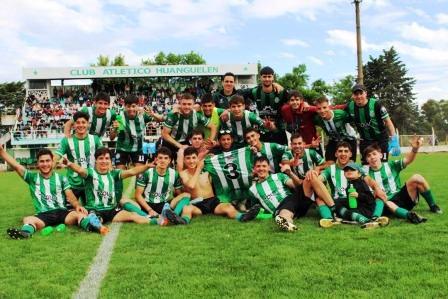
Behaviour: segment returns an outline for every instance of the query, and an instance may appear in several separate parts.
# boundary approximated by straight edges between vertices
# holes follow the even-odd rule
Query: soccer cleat
[[[427,219],[418,215],[418,214],[412,211],[410,211],[408,215],[408,219],[411,223],[418,224],[422,223],[427,221]]]
[[[7,234],[13,239],[26,239],[31,237],[31,235],[27,232],[14,228],[10,228],[7,230]]]
[[[181,217],[175,213],[174,212],[173,210],[169,209],[165,211],[166,217],[170,223],[177,225],[183,225],[187,224],[186,220]]]
[[[379,225],[380,227],[384,227],[390,224],[388,223],[390,222],[388,217],[384,216],[379,216],[381,217],[376,217],[371,220],[380,224]]]
[[[100,232],[100,230],[102,227],[101,221],[100,220],[96,214],[92,213],[90,213],[87,217],[89,221],[89,224],[94,231]]]
[[[278,214],[275,218],[275,221],[280,230],[285,231],[294,231],[298,230],[298,227],[292,223],[291,223],[285,218],[279,215]]]
[[[241,222],[245,222],[250,221],[256,218],[261,208],[262,207],[258,204],[256,204],[250,208],[247,212],[242,215],[240,220]]]
[[[322,228],[329,228],[336,224],[338,224],[342,222],[338,222],[333,219],[320,219],[319,222],[319,226]]]
[[[430,211],[434,213],[441,214],[443,214],[443,212],[440,207],[436,204],[432,206],[430,206]]]
[[[364,229],[374,229],[380,227],[380,226],[379,222],[373,221],[369,222],[368,222],[361,225],[361,228]]]
[[[109,228],[105,226],[101,226],[99,230],[99,233],[104,236],[105,235],[108,233],[109,233]]]

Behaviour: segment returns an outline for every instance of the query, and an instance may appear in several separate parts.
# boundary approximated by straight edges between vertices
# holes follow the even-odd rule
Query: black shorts
[[[64,223],[67,216],[71,211],[62,209],[57,209],[59,210],[56,210],[40,213],[34,216],[42,220],[45,224],[45,226],[53,226],[58,225]]]
[[[347,217],[346,220],[352,220],[351,217],[351,213],[355,212],[360,214],[368,218],[372,218],[375,207],[375,203],[371,203],[363,201],[357,201],[357,208],[353,209],[349,207],[348,200],[349,199],[345,198],[340,200],[336,203],[336,210],[338,211],[338,215],[342,217],[341,213],[340,212],[341,208],[345,208],[350,212]]]
[[[111,222],[116,215],[123,210],[119,207],[114,208],[109,210],[93,210],[94,213],[99,217],[103,224],[109,222]],[[89,213],[91,212],[90,210]]]
[[[147,203],[150,207],[152,209],[159,214],[161,214],[164,206],[166,202],[156,203],[148,203],[147,201]]]
[[[409,210],[409,211],[413,209],[416,205],[418,201],[419,200],[413,201],[409,194],[407,190],[406,183],[400,190],[400,191],[391,198],[390,201],[394,202],[396,205],[402,208]]]
[[[79,202],[83,205],[85,204],[86,197],[85,193],[85,189],[72,189],[72,191],[75,196]],[[67,209],[73,209],[72,205],[67,201]]]
[[[382,160],[382,162],[387,162],[388,160],[389,153],[388,152],[388,140],[378,141],[371,141],[361,140],[359,146],[360,151],[361,155],[361,162],[363,165],[367,165],[366,157],[364,155],[364,150],[369,146],[373,144],[377,144],[381,149],[383,155]]]
[[[336,154],[337,145],[340,141],[333,140],[329,140],[329,141],[325,148],[325,160],[329,160],[336,161],[335,152]],[[357,141],[355,140],[341,140],[347,142],[351,145],[352,156],[351,160],[356,161],[357,147]]]
[[[136,163],[145,164],[147,159],[147,158],[146,154],[145,156],[142,151],[134,152],[126,152],[118,150],[117,151],[116,149],[114,159],[115,161],[115,165],[127,165],[131,164],[131,162],[135,165]]]
[[[206,199],[205,199],[195,203],[193,199],[192,201],[194,206],[200,209],[203,215],[209,214],[213,214],[216,208],[220,203],[219,199],[215,197],[210,198]]]
[[[293,213],[295,218],[299,218],[305,216],[313,202],[310,198],[305,196],[304,192],[302,187],[299,187],[294,193],[288,196],[280,203],[275,212],[274,215],[278,215],[281,210],[285,209]]]

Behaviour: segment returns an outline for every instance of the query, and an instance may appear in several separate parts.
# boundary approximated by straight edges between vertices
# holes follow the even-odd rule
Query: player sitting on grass
[[[389,224],[389,219],[384,216],[378,217],[375,221],[371,221],[375,207],[375,199],[369,187],[362,178],[359,170],[359,166],[354,162],[349,162],[344,168],[344,174],[350,187],[346,191],[347,195],[344,199],[339,201],[337,209],[339,214],[343,219],[356,222],[361,224],[361,228],[375,228],[381,226],[385,226]]]
[[[94,230],[103,234],[107,233],[108,229],[100,224],[98,218],[93,215],[87,216],[87,212],[79,203],[71,190],[66,177],[53,171],[53,155],[49,149],[41,149],[37,154],[37,167],[39,171],[37,173],[28,171],[6,152],[2,145],[0,145],[0,157],[8,163],[24,180],[28,185],[35,209],[36,213],[34,216],[28,216],[23,219],[23,225],[21,229],[11,228],[6,231],[11,238],[18,239],[23,239],[31,237],[36,231],[42,229],[47,226],[52,226],[61,224],[72,225],[78,225],[85,230]],[[66,200],[75,208],[70,211],[66,209]]]
[[[64,164],[77,173],[85,180],[86,196],[86,203],[85,207],[89,212],[93,212],[101,218],[103,223],[111,222],[133,222],[141,224],[149,223],[149,218],[121,209],[118,204],[118,199],[116,197],[115,187],[116,183],[129,177],[138,175],[153,165],[147,164],[135,167],[128,170],[112,169],[111,158],[110,152],[108,148],[101,148],[95,151],[95,168],[83,168],[77,164],[64,159]]]
[[[376,180],[376,181],[386,193],[388,200],[386,203],[387,208],[397,217],[407,219],[413,223],[418,224],[427,220],[411,211],[418,202],[420,193],[428,204],[431,212],[440,214],[443,212],[436,203],[428,183],[423,176],[416,174],[412,175],[404,185],[401,184],[400,173],[406,166],[413,162],[421,145],[423,139],[415,136],[411,141],[412,150],[406,154],[404,158],[398,160],[386,162],[381,161],[383,154],[380,147],[376,145],[372,145],[367,147],[364,154],[367,160],[368,164],[366,168],[369,175]]]
[[[172,157],[172,153],[167,147],[161,147],[157,153],[154,161],[155,167],[150,168],[138,177],[135,193],[136,200],[142,208],[144,210],[152,217],[152,223],[157,223],[156,216],[163,215],[161,224],[167,224],[163,222],[165,211],[171,206],[179,216],[181,214],[183,207],[189,204],[190,194],[181,192],[182,184],[181,180],[177,171],[170,167]],[[166,203],[170,203],[165,208],[164,207]]]
[[[201,215],[210,214],[223,215],[229,218],[238,220],[244,222],[255,219],[260,209],[259,205],[253,206],[250,210],[245,213],[239,213],[231,203],[221,203],[214,193],[210,176],[208,172],[203,171],[204,165],[204,161],[198,158],[198,150],[193,147],[187,147],[184,152],[184,161],[185,169],[180,174],[186,191],[190,192],[192,200],[190,205],[183,207],[182,217],[179,217],[171,211],[167,211],[167,215],[172,222],[176,222],[179,224],[186,224],[190,222],[191,218]]]

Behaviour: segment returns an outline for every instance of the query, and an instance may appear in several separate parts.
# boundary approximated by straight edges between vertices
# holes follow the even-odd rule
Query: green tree
[[[404,63],[400,61],[397,51],[393,47],[388,50],[383,50],[383,54],[376,58],[370,57],[370,61],[364,66],[364,82],[368,92],[372,96],[378,98],[387,109],[395,125],[401,133],[410,134],[416,132],[417,128],[417,123],[418,109],[415,100],[415,95],[412,90],[415,84],[415,79],[406,75],[408,71]]]
[[[100,66],[106,67],[104,66],[109,66],[109,62],[110,62],[109,56],[100,54],[97,58],[97,63],[95,64],[91,64],[91,66],[97,66],[102,67]]]
[[[329,93],[333,100],[334,105],[335,104],[341,104],[345,103],[351,98],[352,92],[351,90],[355,82],[355,78],[351,75],[347,75],[347,76],[343,78],[336,82],[334,82],[330,89]]]
[[[7,82],[0,84],[0,104],[5,107],[15,107],[13,108],[21,107],[23,104],[25,96],[25,91],[24,82]]]
[[[202,64],[206,64],[205,59],[199,54],[193,51],[185,54],[180,54],[168,53],[167,55],[162,51],[158,52],[153,59],[150,58],[142,60],[141,65],[170,65],[189,64],[193,65]]]
[[[437,101],[432,99],[430,99],[422,105],[421,110],[422,108],[422,115],[426,123],[429,124],[429,127],[433,127],[437,136],[442,139],[445,139],[448,134],[448,101],[446,100]],[[430,128],[427,133],[427,134],[431,133]]]
[[[300,90],[307,87],[307,83],[309,79],[309,75],[307,74],[306,73],[306,66],[305,64],[301,64],[293,68],[291,73],[287,73],[283,76],[279,77],[277,80],[277,82],[287,89],[291,89]]]
[[[126,64],[124,55],[120,53],[120,54],[117,55],[111,63],[111,66],[128,66],[128,64]]]

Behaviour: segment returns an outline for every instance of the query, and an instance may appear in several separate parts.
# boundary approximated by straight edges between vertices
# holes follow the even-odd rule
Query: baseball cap
[[[263,67],[260,71],[260,75],[265,75],[274,74],[274,70],[270,67],[268,66]]]
[[[357,91],[366,91],[366,89],[364,85],[362,84],[355,84],[352,88],[352,93],[353,93]]]
[[[359,167],[360,169],[359,165],[352,161],[350,161],[343,169],[344,171],[351,170],[358,170],[359,172]]]

